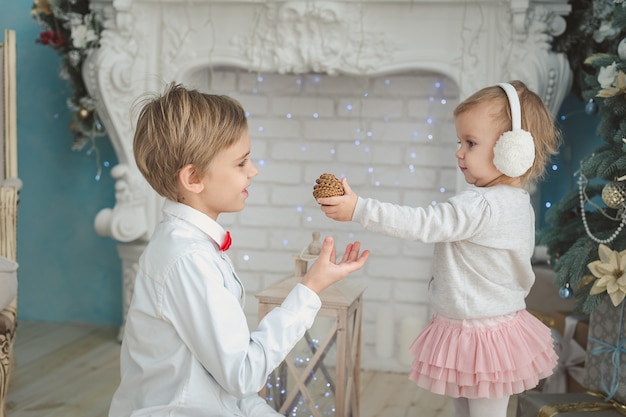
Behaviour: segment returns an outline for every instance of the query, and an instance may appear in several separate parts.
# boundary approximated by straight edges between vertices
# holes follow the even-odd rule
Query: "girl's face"
[[[245,201],[248,196],[248,187],[252,178],[258,174],[258,170],[250,159],[250,138],[246,129],[240,139],[230,147],[223,150],[212,160],[208,170],[202,179],[204,187],[200,195],[200,207],[194,207],[216,220],[220,213],[241,211],[245,206]]]
[[[493,149],[502,132],[498,129],[493,115],[496,111],[491,103],[483,103],[475,106],[457,116],[455,120],[457,136],[459,140],[459,147],[456,153],[458,165],[465,178],[466,182],[480,187],[494,184],[494,181],[504,175],[496,169],[493,161],[494,157]]]

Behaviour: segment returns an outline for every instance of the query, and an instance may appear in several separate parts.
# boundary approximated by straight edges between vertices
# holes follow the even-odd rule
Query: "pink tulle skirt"
[[[499,398],[522,392],[535,387],[541,379],[550,375],[558,362],[550,329],[525,310],[503,316],[483,319],[457,320],[437,316],[433,317],[427,326],[409,348],[414,359],[409,378],[419,386],[434,393],[453,397],[476,398]]]

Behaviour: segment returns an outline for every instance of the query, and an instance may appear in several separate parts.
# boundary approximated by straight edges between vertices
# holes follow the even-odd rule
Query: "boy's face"
[[[501,133],[495,126],[497,126],[492,115],[495,110],[488,102],[476,106],[456,116],[456,129],[459,142],[459,148],[456,153],[458,165],[467,183],[477,186],[487,186],[502,175],[494,165],[494,146]]]
[[[204,188],[199,196],[198,203],[202,207],[194,207],[216,220],[220,213],[241,211],[245,205],[245,201],[248,196],[248,187],[252,178],[258,174],[258,170],[250,159],[250,139],[247,129],[238,141],[230,147],[223,150],[215,156],[202,180]]]

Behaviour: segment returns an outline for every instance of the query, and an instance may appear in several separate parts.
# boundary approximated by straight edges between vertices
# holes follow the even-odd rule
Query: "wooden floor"
[[[20,321],[15,346],[16,363],[7,398],[8,417],[106,417],[110,401],[119,379],[119,345],[117,341],[117,328],[63,324],[33,323]],[[450,400],[417,388],[408,381],[406,374],[384,372],[362,371],[361,376],[361,417],[454,417],[453,407]],[[509,405],[509,417],[515,416],[515,400]]]

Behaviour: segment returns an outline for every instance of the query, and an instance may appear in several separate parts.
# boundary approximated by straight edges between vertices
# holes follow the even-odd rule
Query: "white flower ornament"
[[[89,28],[85,25],[80,25],[72,27],[71,30],[73,46],[80,49],[85,48],[92,42],[98,39],[98,38],[94,30]]]
[[[619,252],[612,250],[603,244],[599,244],[599,260],[589,263],[588,267],[591,273],[597,278],[590,291],[590,295],[597,295],[606,291],[610,298],[614,306],[618,306],[626,296],[626,250]]]
[[[618,72],[615,60],[611,65],[601,67],[598,74],[597,78],[598,82],[602,88],[608,88],[614,85]]]
[[[613,25],[611,21],[603,21],[598,29],[594,32],[593,37],[594,41],[598,43],[602,42],[606,39],[610,39],[615,37],[621,31]]]

